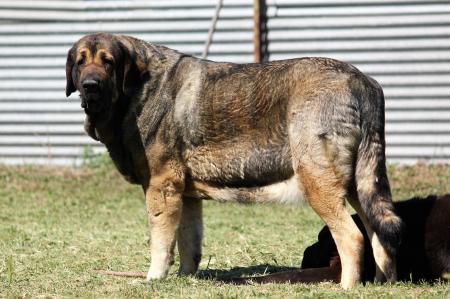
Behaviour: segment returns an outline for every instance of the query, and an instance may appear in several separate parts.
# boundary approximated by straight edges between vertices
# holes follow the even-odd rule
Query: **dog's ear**
[[[66,65],[66,89],[65,87],[66,97],[67,97],[71,95],[71,93],[76,91],[76,88],[73,81],[72,73],[74,65],[74,61],[73,57],[74,47],[72,47],[68,52],[67,56]]]
[[[118,83],[121,84],[123,94],[130,96],[134,94],[138,89],[141,86],[144,74],[146,72],[144,63],[139,59],[137,55],[131,42],[123,39],[119,39],[119,45],[121,49],[123,60],[121,69],[117,71],[123,73],[119,74],[119,78],[121,74],[121,82]]]
[[[123,78],[122,89],[124,94],[129,96],[133,95],[138,88],[141,83],[141,73],[138,68],[136,64],[135,57],[129,54],[125,55],[123,70]]]

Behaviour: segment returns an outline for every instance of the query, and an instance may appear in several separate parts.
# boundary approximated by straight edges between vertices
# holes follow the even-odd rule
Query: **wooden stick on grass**
[[[117,276],[124,277],[139,278],[143,278],[145,279],[147,274],[146,272],[134,271],[123,271],[125,272],[120,271],[100,270],[95,270],[92,272],[103,275]]]

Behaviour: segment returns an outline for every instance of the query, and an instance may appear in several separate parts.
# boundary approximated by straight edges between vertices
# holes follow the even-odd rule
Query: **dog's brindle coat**
[[[145,192],[151,233],[151,263],[147,279],[164,278],[172,262],[174,246],[177,241],[181,260],[180,274],[196,273],[201,255],[202,223],[201,199],[210,198],[223,201],[262,202],[276,202],[297,201],[303,193],[311,206],[330,228],[343,264],[341,285],[350,289],[360,280],[363,252],[363,237],[345,207],[345,199],[350,202],[363,220],[374,249],[378,279],[396,280],[394,257],[402,221],[395,215],[385,165],[384,116],[384,100],[382,90],[376,82],[348,64],[326,58],[306,58],[272,62],[267,64],[245,64],[219,63],[200,59],[130,37],[100,33],[83,37],[69,51],[66,64],[67,96],[78,89],[86,114],[85,129],[91,137],[105,144],[118,170],[131,182],[141,184]]]

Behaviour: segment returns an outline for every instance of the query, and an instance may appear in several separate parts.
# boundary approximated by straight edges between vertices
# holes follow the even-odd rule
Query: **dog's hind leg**
[[[357,128],[347,125],[344,130],[339,130],[340,123],[330,126],[321,124],[321,119],[313,118],[313,113],[302,113],[302,122],[292,124],[290,130],[290,143],[293,167],[299,178],[299,187],[304,194],[306,199],[315,212],[319,215],[329,228],[336,245],[342,263],[341,286],[345,289],[349,289],[355,286],[361,280],[364,254],[364,240],[363,236],[346,208],[346,200],[348,196],[348,188],[354,177],[354,162],[359,141],[359,136]],[[334,113],[330,118],[329,122],[336,122]]]
[[[397,248],[400,242],[400,238],[402,227],[402,221],[395,213],[391,198],[391,194],[384,164],[384,160],[380,161],[365,159],[364,155],[360,155],[356,171],[356,187],[358,196],[352,196],[353,200],[350,201],[363,222],[370,240],[376,265],[376,280],[382,282],[384,281],[393,282],[397,281],[397,272],[395,259]]]
[[[383,282],[387,280],[385,272],[390,271],[388,276],[390,281],[395,280],[396,276],[396,268],[395,257],[390,257],[390,254],[384,248],[380,241],[378,235],[374,231],[368,221],[366,216],[361,207],[361,205],[356,196],[349,196],[349,202],[356,212],[363,223],[368,237],[370,241],[375,261],[376,267],[375,277],[375,281],[379,282]]]
[[[345,289],[353,288],[360,280],[362,273],[364,250],[364,238],[346,208],[346,202],[348,186],[352,180],[354,148],[358,139],[357,135],[339,136],[332,134],[318,135],[304,130],[301,135],[291,134],[302,142],[292,145],[293,165],[299,178],[299,186],[313,210],[319,215],[329,228],[336,245],[342,263],[341,286]]]
[[[180,256],[180,262],[179,275],[185,275],[193,274],[197,271],[201,259],[202,249],[203,223],[202,225],[202,200],[189,198],[183,198],[183,207],[180,225],[178,231],[177,245]]]
[[[377,82],[367,77],[364,81],[353,78],[351,82],[353,96],[358,99],[358,104],[361,115],[360,121],[361,139],[359,146],[355,168],[355,184],[349,193],[357,193],[352,198],[353,205],[364,223],[371,242],[377,269],[376,279],[381,281],[385,280],[392,282],[396,281],[397,276],[395,259],[402,232],[403,221],[396,215],[392,200],[389,182],[387,176],[385,152],[385,130],[384,125],[385,119],[383,91]]]
[[[300,187],[305,194],[306,199],[314,210],[323,220],[329,228],[337,247],[342,263],[341,286],[345,289],[352,288],[360,281],[362,268],[364,249],[363,236],[354,222],[351,217],[345,206],[345,202],[346,190],[341,180],[337,177],[331,168],[321,168],[315,167],[306,163],[300,163],[297,168],[300,179]]]
[[[376,264],[376,280],[392,282],[396,281],[397,275],[395,258],[400,241],[403,223],[400,218],[395,214],[395,210],[392,201],[390,188],[385,164],[384,141],[383,132],[377,132],[380,130],[372,129],[372,132],[364,134],[364,136],[358,150],[358,157],[355,172],[355,181],[350,202],[363,222],[370,240]]]

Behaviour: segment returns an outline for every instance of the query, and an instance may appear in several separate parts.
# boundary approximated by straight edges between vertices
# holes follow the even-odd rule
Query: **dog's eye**
[[[81,66],[82,65],[84,64],[85,60],[86,59],[82,58],[77,61],[77,65]]]
[[[105,57],[102,58],[104,64],[106,64],[112,66],[113,64],[113,60],[109,58]]]

